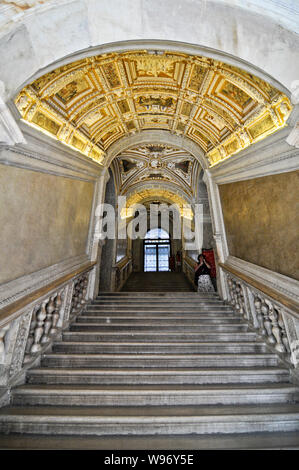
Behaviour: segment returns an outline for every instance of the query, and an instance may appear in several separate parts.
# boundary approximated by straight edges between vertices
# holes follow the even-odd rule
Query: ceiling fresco
[[[188,153],[183,150],[164,145],[150,145],[150,144],[128,149],[120,154],[113,162],[114,173],[120,193],[125,195],[135,185],[141,183],[156,183],[167,182],[172,183],[174,190],[176,186],[178,190],[184,191],[187,197],[193,197],[195,182],[197,181],[199,172],[201,168],[197,160]]]
[[[121,53],[112,53],[86,58],[58,68],[37,79],[22,90],[16,98],[15,103],[23,119],[90,158],[104,165],[106,153],[112,144],[125,136],[151,129],[161,129],[173,134],[182,135],[199,145],[206,157],[208,166],[213,166],[284,126],[291,111],[290,101],[285,95],[261,79],[237,68],[209,58],[168,51],[157,53],[138,50]],[[173,167],[165,152],[157,163],[164,172],[164,179],[171,172],[188,186],[192,164],[179,167],[179,161],[173,159]],[[149,153],[145,151],[143,168],[137,150],[132,158],[139,172],[138,177],[151,178],[150,174],[157,176],[159,168],[154,166]],[[134,168],[124,162],[123,186]],[[177,152],[178,159],[184,157]]]

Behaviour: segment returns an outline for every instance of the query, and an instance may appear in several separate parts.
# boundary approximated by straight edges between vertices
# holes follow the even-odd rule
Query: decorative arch
[[[237,67],[212,58],[167,50],[159,52],[138,49],[130,51],[88,57],[57,68],[33,81],[19,93],[15,101],[21,115],[24,120],[94,160],[109,167],[110,160],[107,154],[111,146],[124,138],[130,139],[132,135],[161,130],[182,140],[191,141],[200,151],[195,152],[204,168],[215,165],[284,127],[292,109],[290,101],[286,95],[264,80]]]
[[[298,61],[298,32],[294,12],[294,6],[274,0],[270,3],[257,0],[250,2],[250,8],[246,3],[239,0],[198,0],[193,2],[182,0],[178,11],[174,10],[168,1],[133,2],[129,0],[121,0],[114,9],[109,0],[88,0],[37,0],[12,2],[8,0],[0,7],[2,31],[0,45],[0,55],[3,59],[2,64],[1,78],[5,83],[7,94],[10,98],[27,83],[52,69],[83,57],[121,49],[126,42],[126,50],[136,47],[136,37],[142,47],[154,50],[161,48],[159,41],[173,42],[173,51],[176,43],[184,43],[186,50],[197,50],[197,54],[226,58],[231,64],[239,58],[250,71],[254,67],[258,75],[265,75],[262,70],[282,84],[290,91],[292,81],[297,79]],[[155,42],[147,38],[156,38]]]
[[[144,204],[154,202],[164,203],[173,205],[177,206],[178,209],[182,217],[185,217],[191,219],[193,218],[193,213],[190,205],[187,200],[183,198],[179,195],[166,189],[161,188],[149,188],[147,189],[140,189],[140,190],[130,194],[126,201],[126,208],[123,209],[123,213],[121,214],[123,218],[131,217],[134,212],[134,206],[138,204]]]

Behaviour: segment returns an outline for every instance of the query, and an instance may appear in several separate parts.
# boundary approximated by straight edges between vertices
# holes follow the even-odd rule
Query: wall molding
[[[291,132],[289,128],[284,128],[274,134],[242,151],[216,166],[208,170],[216,184],[224,184],[260,177],[292,171],[299,169],[299,149],[288,144],[286,140]]]
[[[8,145],[0,146],[0,163],[21,168],[75,179],[83,181],[92,182],[96,181],[105,170],[103,166],[73,150],[55,139],[48,136],[30,126],[22,121],[19,121],[21,130],[26,142],[16,144],[16,145]]]

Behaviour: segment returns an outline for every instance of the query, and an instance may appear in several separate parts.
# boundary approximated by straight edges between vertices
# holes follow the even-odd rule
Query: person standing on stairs
[[[211,267],[210,265],[203,254],[198,255],[198,262],[195,267],[195,276],[194,281],[197,287],[197,291],[200,292],[214,292],[214,288],[210,277]]]

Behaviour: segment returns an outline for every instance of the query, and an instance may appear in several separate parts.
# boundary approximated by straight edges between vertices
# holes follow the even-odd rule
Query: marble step
[[[117,341],[118,343],[130,341],[139,342],[157,342],[155,341],[164,342],[178,341],[182,342],[185,341],[192,343],[211,341],[252,341],[257,339],[257,333],[253,332],[207,332],[189,333],[179,332],[169,333],[157,332],[153,333],[133,332],[106,332],[98,333],[91,331],[83,331],[79,332],[71,331],[66,331],[62,333],[62,341],[80,341],[87,342],[85,341],[110,342]]]
[[[168,300],[172,302],[176,300],[180,302],[187,302],[211,303],[223,303],[224,301],[218,297],[214,297],[202,298],[197,292],[193,292],[179,293],[176,296],[172,291],[169,295],[159,296],[154,294],[150,295],[140,296],[131,295],[119,296],[100,295],[91,301],[92,303],[105,302],[117,302],[123,300],[129,302],[146,302],[150,300],[154,302],[164,302]]]
[[[162,316],[163,318],[167,318],[173,316],[182,316],[182,318],[186,318],[191,315],[197,318],[205,317],[205,316],[213,318],[213,316],[224,318],[228,315],[234,318],[241,318],[231,309],[220,308],[212,309],[201,309],[173,308],[162,307],[160,308],[141,308],[127,307],[129,308],[111,307],[108,308],[104,307],[85,307],[83,314],[86,314],[86,312],[93,314],[105,314],[109,313],[119,315],[123,315],[127,314],[131,316],[142,315],[151,317],[152,316]]]
[[[205,299],[209,300],[212,299],[216,299],[221,300],[219,296],[216,292],[214,293],[209,293],[187,292],[182,293],[180,292],[161,292],[153,291],[143,292],[139,291],[133,292],[128,292],[123,291],[119,292],[103,292],[96,298],[98,299],[107,298],[105,297],[112,298],[130,298],[135,299],[139,297],[141,298],[145,298],[151,297],[156,299],[159,298],[171,298],[194,299],[201,300]]]
[[[191,286],[187,285],[186,286],[174,285],[173,284],[169,285],[154,284],[149,287],[143,287],[140,289],[140,285],[136,283],[137,284],[127,285],[126,287],[126,291],[130,293],[130,292],[134,292],[139,289],[141,290],[139,291],[146,292],[151,292],[154,290],[157,292],[166,292],[168,293],[173,291],[176,292],[182,292],[180,293],[186,292],[193,291],[193,288]]]
[[[159,320],[176,319],[180,320],[189,319],[203,320],[212,319],[237,319],[240,321],[241,317],[235,313],[225,312],[198,312],[194,313],[190,312],[168,312],[162,313],[154,311],[144,312],[137,311],[133,310],[129,312],[116,311],[112,311],[103,309],[100,310],[88,308],[81,313],[80,317],[92,316],[96,316],[100,318],[110,317],[115,318],[146,319],[152,320],[161,319]]]
[[[121,369],[82,369],[68,368],[54,369],[46,367],[44,368],[35,368],[28,371],[27,375],[28,383],[51,384],[96,384],[100,385],[109,384],[125,384],[129,385],[138,384],[205,384],[258,383],[273,383],[288,382],[289,378],[289,371],[284,368],[273,367],[263,368],[234,368],[226,369],[222,368],[208,369],[185,368],[161,369]]]
[[[82,436],[78,435],[67,436],[59,435],[36,434],[32,435],[25,434],[23,435],[17,434],[6,435],[0,434],[0,449],[3,450],[70,450],[101,450],[106,452],[108,450],[115,451],[115,449],[127,452],[129,450],[154,451],[184,450],[188,451],[193,450],[250,450],[299,450],[299,432],[269,432],[225,434],[212,434],[190,435],[172,434],[171,436],[155,435],[131,435],[121,436],[117,435],[109,436],[102,435],[100,439],[95,435]],[[206,463],[210,463],[210,458],[206,454]]]
[[[128,342],[120,344],[114,342],[102,344],[98,342],[68,342],[60,341],[53,344],[52,348],[53,352],[64,353],[113,353],[117,354],[124,353],[140,353],[144,354],[149,353],[154,355],[164,353],[178,354],[185,353],[186,355],[200,353],[263,353],[267,352],[267,347],[264,343],[252,342],[239,342],[235,343],[221,342],[191,343],[186,342],[184,343],[177,342],[165,343],[152,342],[148,343]]]
[[[12,405],[46,405],[62,405],[67,404],[73,406],[168,406],[205,405],[228,405],[286,403],[294,403],[299,397],[297,387],[287,384],[221,385],[145,385],[137,385],[133,387],[122,385],[80,385],[35,385],[28,384],[14,388],[12,395]]]
[[[238,317],[230,318],[222,318],[203,316],[204,317],[188,318],[187,316],[162,318],[160,317],[153,317],[149,316],[141,318],[135,316],[131,317],[129,315],[119,316],[109,316],[108,311],[104,316],[94,315],[87,313],[76,318],[76,323],[95,323],[99,325],[106,324],[135,327],[142,326],[156,327],[161,325],[166,327],[174,325],[181,329],[189,326],[214,325],[244,325],[244,320]]]
[[[169,303],[153,305],[150,303],[141,306],[137,304],[128,305],[124,304],[120,305],[94,305],[88,306],[89,311],[90,310],[105,311],[109,310],[124,311],[139,311],[137,312],[160,311],[165,313],[178,312],[187,312],[192,313],[194,312],[199,313],[204,312],[208,313],[209,312],[214,313],[221,312],[234,313],[232,307],[226,306],[220,306],[222,305],[212,307],[208,306],[200,306],[196,305],[182,306],[176,303],[174,305],[170,305]]]
[[[196,367],[200,368],[205,367],[210,367],[214,368],[219,367],[257,367],[278,366],[280,362],[276,354],[268,353],[240,354],[179,354],[95,354],[73,354],[49,353],[43,355],[41,362],[42,366],[51,367],[72,367],[76,368],[80,367],[97,368],[101,367],[134,368],[138,367],[151,368],[151,367],[158,368]]]
[[[129,333],[136,331],[151,333],[159,332],[178,333],[178,325],[169,325],[146,323],[137,325],[135,324],[104,323],[100,324],[97,322],[89,322],[81,320],[70,325],[70,331],[86,331],[91,330],[94,332],[117,331],[122,332],[126,331]],[[191,334],[195,332],[241,332],[249,330],[246,324],[240,323],[213,324],[209,323],[210,324],[186,325],[180,325],[179,328],[180,332],[190,333]]]
[[[54,435],[94,435],[98,436],[119,435],[145,435],[195,435],[245,433],[278,432],[292,432],[299,431],[299,405],[227,406],[152,407],[119,407],[115,408],[107,407],[67,407],[63,406],[55,407],[26,407],[22,406],[0,409],[0,416],[1,432]]]
[[[217,299],[210,299],[202,300],[194,298],[189,299],[184,297],[182,298],[171,297],[169,298],[147,298],[149,297],[141,298],[117,298],[105,297],[107,298],[96,299],[91,302],[90,305],[111,305],[115,304],[118,305],[122,304],[143,305],[147,305],[149,304],[154,305],[158,304],[169,305],[177,304],[182,305],[207,306],[222,306],[226,304],[222,301]]]

